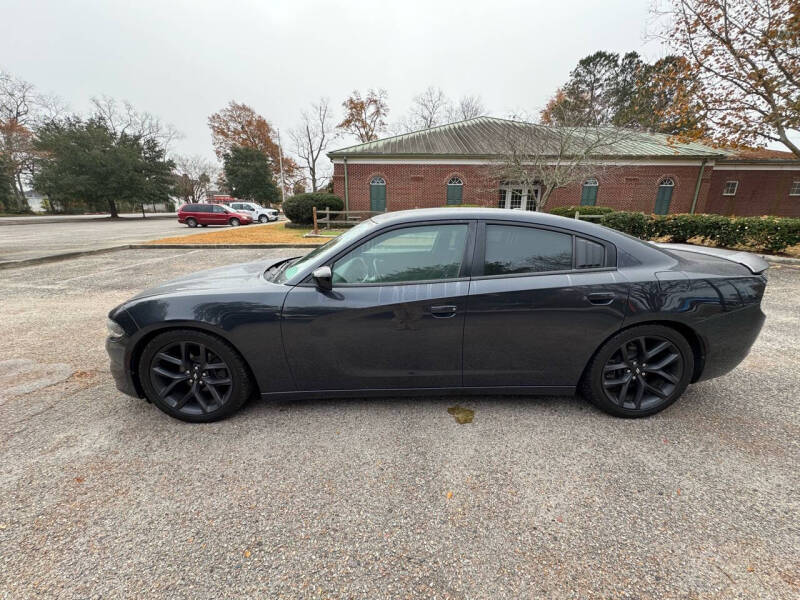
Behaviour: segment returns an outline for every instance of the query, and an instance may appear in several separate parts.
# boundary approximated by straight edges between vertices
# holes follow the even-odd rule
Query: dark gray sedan
[[[107,348],[117,387],[127,394],[148,399],[169,415],[189,421],[213,421],[229,415],[255,394],[262,397],[469,393],[573,395],[578,390],[600,409],[625,418],[651,415],[674,403],[689,383],[720,376],[734,368],[747,354],[765,320],[760,305],[765,288],[767,263],[752,254],[690,246],[654,245],[593,224],[540,213],[492,209],[447,209],[395,212],[374,217],[303,257],[230,266],[197,273],[143,292],[109,312]]]

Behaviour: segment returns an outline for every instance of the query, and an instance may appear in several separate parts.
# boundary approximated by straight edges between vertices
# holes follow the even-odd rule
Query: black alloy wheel
[[[190,217],[185,220],[187,226],[192,228],[196,227],[198,223],[197,223],[196,219]]]
[[[238,353],[226,343],[216,337],[197,331],[171,331],[156,337],[145,348],[140,363],[140,375],[147,397],[165,412],[178,418],[189,421],[212,421],[217,420],[236,410],[249,397],[252,387],[247,369]]]
[[[236,218],[231,218],[229,222],[230,226],[235,227],[239,226],[240,224],[240,220]]]
[[[601,409],[618,416],[635,417],[651,415],[669,406],[682,394],[689,382],[692,374],[693,356],[690,346],[681,334],[667,327],[656,325],[643,325],[626,330],[608,340],[598,351],[589,366],[582,387],[585,396]]]

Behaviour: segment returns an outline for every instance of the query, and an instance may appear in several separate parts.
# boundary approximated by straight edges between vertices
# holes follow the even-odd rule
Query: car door
[[[511,386],[575,386],[594,349],[621,326],[628,286],[616,269],[616,251],[612,244],[558,229],[503,221],[480,223],[465,322],[464,347],[464,385],[482,387]]]
[[[227,212],[221,205],[212,205],[210,215],[211,219],[211,223],[215,225],[224,225],[228,223],[229,214]]]
[[[464,317],[475,228],[475,222],[462,220],[398,226],[380,231],[329,261],[333,276],[333,290],[323,292],[309,281],[296,286],[287,295],[282,316],[282,332],[287,359],[299,390],[395,389],[459,387],[462,380],[462,348]]]

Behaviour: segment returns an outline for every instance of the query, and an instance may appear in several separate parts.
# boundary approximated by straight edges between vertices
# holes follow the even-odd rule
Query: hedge
[[[333,194],[324,192],[309,193],[297,194],[285,200],[283,204],[283,211],[287,218],[294,223],[301,224],[309,224],[313,223],[313,206],[317,207],[318,212],[323,210],[327,207],[334,211],[339,211],[343,210],[344,204],[341,198]]]
[[[576,211],[586,215],[602,215],[614,212],[614,208],[599,206],[567,206],[565,207],[556,207],[549,211],[552,214],[568,217],[574,217]]]
[[[692,238],[697,237],[722,247],[743,246],[762,249],[772,252],[779,252],[800,243],[800,218],[764,217],[729,217],[721,215],[700,214],[694,215],[684,214],[661,216],[630,212],[614,212],[603,215],[600,224],[643,239],[667,238],[672,243],[683,243]]]

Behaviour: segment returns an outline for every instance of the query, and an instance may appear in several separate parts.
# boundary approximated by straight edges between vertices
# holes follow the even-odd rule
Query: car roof
[[[541,212],[492,208],[470,207],[451,207],[449,208],[430,208],[399,211],[383,213],[373,216],[372,220],[382,226],[418,221],[464,219],[472,219],[510,221],[544,225],[565,228],[591,235],[598,235],[609,230],[598,225],[574,219]]]

